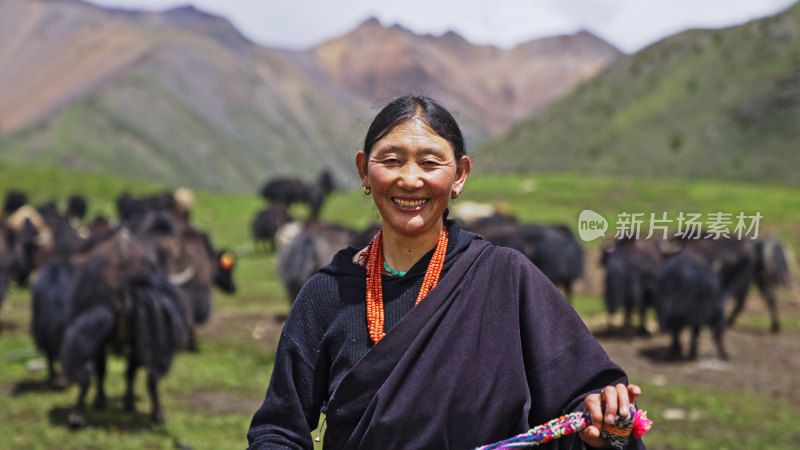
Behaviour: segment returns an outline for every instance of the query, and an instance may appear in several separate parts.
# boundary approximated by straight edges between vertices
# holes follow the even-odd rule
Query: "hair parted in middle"
[[[449,142],[454,152],[457,161],[466,154],[466,150],[463,135],[457,123],[449,111],[436,101],[426,96],[403,95],[394,99],[383,108],[376,116],[370,126],[366,135],[363,150],[365,154],[369,155],[373,145],[387,135],[396,127],[417,118],[422,120],[433,132]]]

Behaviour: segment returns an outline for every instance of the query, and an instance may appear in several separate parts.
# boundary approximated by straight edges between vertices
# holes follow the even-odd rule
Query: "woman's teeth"
[[[415,207],[420,206],[427,202],[428,201],[423,199],[421,200],[404,200],[396,198],[394,198],[393,201],[400,206],[407,207]]]

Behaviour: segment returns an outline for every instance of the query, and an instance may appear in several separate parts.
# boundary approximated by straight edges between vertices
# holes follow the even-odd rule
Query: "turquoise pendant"
[[[393,276],[404,277],[407,273],[407,271],[403,271],[395,270],[389,267],[387,263],[384,260],[383,264],[384,270],[388,273]]]

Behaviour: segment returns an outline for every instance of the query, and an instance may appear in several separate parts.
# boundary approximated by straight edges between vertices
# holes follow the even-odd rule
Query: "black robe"
[[[344,373],[326,343],[338,320],[322,324],[315,315],[304,313],[305,330],[325,329],[316,344],[297,345],[304,339],[282,336],[273,377],[264,405],[254,417],[248,437],[253,448],[311,448],[310,430],[315,427],[321,405],[327,413],[324,449],[467,449],[505,439],[563,414],[581,409],[583,397],[608,385],[627,382],[625,375],[609,358],[575,312],[549,280],[519,252],[470,238],[432,292],[389,329],[385,337]],[[337,292],[329,293],[345,305],[351,305],[351,297],[363,304],[365,270],[353,272],[352,266],[341,273],[330,267],[326,272],[336,280]],[[577,437],[571,435],[542,448],[582,448]],[[361,316],[353,325],[366,332],[365,308],[360,306]],[[304,421],[288,420],[280,414],[304,414]],[[337,263],[341,266],[354,252],[349,250]],[[467,232],[456,230],[462,242]],[[301,370],[306,365],[315,366],[311,372]],[[287,424],[306,422],[289,430]],[[289,320],[299,320],[294,309]],[[355,329],[353,339],[364,335]],[[286,372],[284,364],[296,366]],[[638,440],[631,448],[643,447]]]

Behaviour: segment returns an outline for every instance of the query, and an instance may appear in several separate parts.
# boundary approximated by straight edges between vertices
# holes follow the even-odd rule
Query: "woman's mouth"
[[[415,200],[403,199],[394,197],[392,200],[396,205],[402,208],[418,208],[422,206],[428,202],[428,199],[413,199]]]

